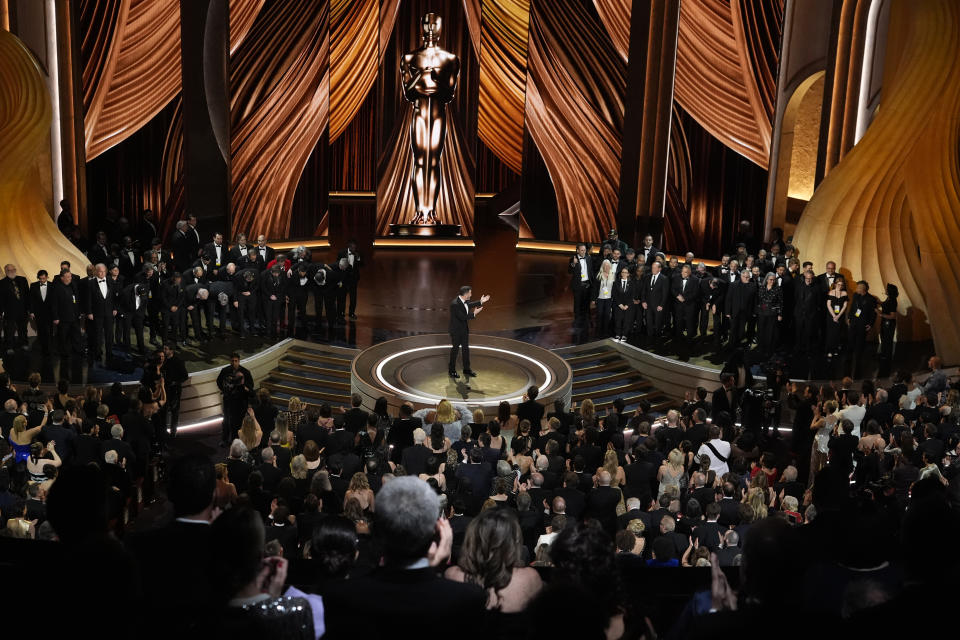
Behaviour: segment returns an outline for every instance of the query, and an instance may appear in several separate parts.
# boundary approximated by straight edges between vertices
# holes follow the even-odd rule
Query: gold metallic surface
[[[436,208],[440,192],[441,178],[441,161],[447,130],[447,104],[453,100],[459,76],[460,62],[455,55],[439,47],[438,43],[442,22],[440,17],[432,13],[426,13],[421,21],[422,46],[404,55],[400,67],[400,73],[404,99],[413,104],[413,116],[410,126],[411,150],[413,157],[412,191],[416,213],[410,224],[436,224],[440,222]]]
[[[900,289],[899,311],[908,315],[897,323],[898,340],[922,336],[923,320],[928,321],[937,353],[948,363],[960,362],[960,325],[954,315],[960,301],[960,78],[960,5],[954,0],[892,0],[881,107],[866,133],[821,182],[800,218],[793,240],[802,255],[820,269],[826,260],[835,260],[851,279],[871,282],[871,292],[882,297],[885,283],[893,283]]]
[[[0,236],[0,255],[18,268],[18,274],[33,280],[38,269],[52,269],[60,259],[68,259],[74,266],[75,272],[82,273],[88,259],[61,234],[44,206],[45,194],[41,186],[38,163],[48,147],[52,109],[45,80],[34,57],[22,42],[8,31],[0,30],[0,149],[4,149],[0,156],[0,227],[5,231]]]

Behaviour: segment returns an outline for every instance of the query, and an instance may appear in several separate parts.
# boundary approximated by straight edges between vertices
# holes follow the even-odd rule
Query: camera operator
[[[253,390],[254,384],[252,376],[248,370],[240,365],[240,355],[234,352],[231,356],[230,365],[222,369],[217,379],[217,385],[223,395],[223,414],[221,447],[225,447],[232,441],[232,437],[238,430],[248,405],[248,400]]]

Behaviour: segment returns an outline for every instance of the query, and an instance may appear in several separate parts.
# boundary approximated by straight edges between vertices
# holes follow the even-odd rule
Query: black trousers
[[[647,329],[647,334],[651,336],[658,336],[662,330],[664,317],[665,313],[665,309],[658,311],[656,307],[652,304],[648,304],[648,308],[644,312]]]
[[[591,286],[589,282],[584,283],[582,282],[574,286],[573,290],[574,314],[574,326],[587,326],[589,315]]]
[[[797,315],[795,323],[795,348],[797,353],[801,355],[811,355],[816,351],[814,347],[816,336],[817,323],[815,319],[804,315]]]
[[[626,310],[620,309],[618,305],[614,306],[613,317],[613,335],[616,337],[622,336],[626,337],[630,335],[635,313],[635,305],[629,304]]]
[[[22,317],[15,317],[11,314],[4,314],[3,321],[3,340],[5,348],[11,348],[25,344],[27,340],[27,317],[25,312]],[[16,334],[16,340],[14,340],[14,334]]]
[[[471,369],[470,364],[468,333],[457,334],[451,333],[450,335],[452,346],[450,354],[448,371],[452,373],[456,371],[456,364],[458,352],[462,349],[462,358],[463,368],[466,372]]]
[[[610,330],[612,315],[612,298],[597,298],[596,303],[597,318],[596,325],[596,331],[597,335],[602,337],[608,335]]]
[[[738,346],[743,339],[745,334],[747,324],[753,314],[745,311],[731,313],[730,322],[730,345],[734,347]]]
[[[772,354],[778,342],[778,321],[776,315],[763,314],[759,316],[758,323],[759,331],[758,346],[761,354],[768,355]]]
[[[880,356],[882,359],[889,360],[892,358],[894,343],[894,337],[896,329],[896,321],[892,320],[882,319],[880,331]]]
[[[682,303],[676,303],[674,308],[675,326],[675,331],[677,336],[682,336],[686,331],[686,337],[691,338],[695,337],[697,326],[697,320],[696,322],[698,308],[695,303],[686,302]]]
[[[128,349],[130,346],[130,333],[132,329],[136,338],[138,351],[142,353],[145,352],[143,330],[144,332],[144,313],[125,312],[122,319],[124,329],[123,332],[123,340],[122,345]]]
[[[298,318],[302,324],[306,326],[306,308],[307,300],[306,296],[296,296],[291,297],[287,305],[287,332],[289,337],[295,337]]]
[[[174,340],[182,340],[186,338],[186,319],[184,307],[178,307],[176,312],[169,309],[164,309],[161,314],[163,326],[162,335],[164,341],[166,342],[171,334],[171,327]]]
[[[171,437],[175,437],[179,421],[179,416],[182,393],[182,388],[180,384],[171,384],[167,390],[166,417],[166,426],[169,431]]]
[[[237,298],[238,302],[239,322],[239,328],[241,335],[245,335],[247,330],[247,324],[252,332],[256,330],[257,314],[257,295],[252,293],[249,295],[238,294]]]
[[[263,318],[268,335],[272,338],[276,338],[278,334],[278,328],[281,318],[281,310],[282,302],[279,298],[276,300],[272,300],[265,295],[262,305],[263,313]]]
[[[239,397],[233,396],[225,396],[223,403],[224,409],[222,427],[222,440],[229,445],[236,436],[247,408],[247,399],[242,393]]]
[[[349,309],[349,314],[354,314],[356,310],[357,304],[357,299],[358,281],[355,279],[351,279],[347,287],[346,286],[347,292],[350,298]]]
[[[78,322],[72,322],[66,323],[62,321],[57,326],[58,349],[62,359],[68,359],[83,353],[81,330]]]
[[[103,356],[105,361],[110,357],[113,345],[114,323],[114,319],[112,315],[108,314],[100,318],[96,317],[91,321],[88,322],[88,330],[93,332],[89,339],[92,352],[88,355],[91,359],[100,356],[101,345],[104,349]]]
[[[42,356],[49,356],[51,352],[51,347],[53,332],[53,327],[52,320],[48,317],[42,318],[36,316],[35,321],[38,341],[41,347]]]

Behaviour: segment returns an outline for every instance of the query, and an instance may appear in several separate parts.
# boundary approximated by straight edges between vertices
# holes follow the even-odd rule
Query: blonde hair
[[[604,455],[603,469],[610,473],[611,477],[611,483],[616,482],[616,476],[619,465],[619,459],[615,450],[609,449]]]
[[[768,509],[766,503],[766,492],[755,491],[748,494],[747,503],[746,503],[752,514],[751,522],[756,522],[767,517]]]
[[[245,415],[242,421],[240,432],[240,440],[246,445],[248,449],[252,449],[258,446],[259,442],[256,436],[256,424],[254,418],[249,415]]]
[[[676,469],[682,469],[683,463],[683,454],[680,450],[675,448],[669,452],[668,457],[668,461],[669,465]]]
[[[226,463],[217,463],[215,466],[215,471],[216,479],[221,480],[228,480],[228,468]]]
[[[275,419],[274,427],[280,438],[280,444],[285,445],[289,443],[290,437],[289,422],[286,416],[279,413]]]
[[[595,416],[595,408],[594,404],[592,400],[588,398],[583,401],[580,412],[583,419],[588,419],[592,421]]]
[[[21,415],[17,415],[13,420],[12,427],[12,432],[19,434],[25,432],[27,429],[27,420],[25,416]]]
[[[442,424],[449,424],[455,422],[456,418],[452,404],[449,400],[443,399],[438,402],[436,413],[436,421]]]
[[[288,404],[288,411],[293,412],[301,411],[303,408],[303,404],[298,396],[294,396],[289,399]]]
[[[361,491],[370,489],[369,481],[365,473],[361,472],[355,472],[351,478],[348,488],[351,491]]]
[[[485,416],[484,412],[482,408],[478,408],[473,411],[473,419],[474,423],[479,424],[483,424],[485,421]]]

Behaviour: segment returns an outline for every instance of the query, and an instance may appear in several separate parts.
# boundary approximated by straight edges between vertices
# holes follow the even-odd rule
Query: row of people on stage
[[[128,235],[129,251],[100,260],[103,245],[98,242],[87,254],[98,262],[88,265],[86,277],[75,274],[69,261],[63,261],[54,277],[42,269],[33,283],[17,273],[16,265],[5,265],[6,277],[0,280],[0,312],[3,318],[3,338],[6,349],[27,347],[27,323],[34,327],[43,356],[50,356],[55,345],[63,366],[86,353],[89,360],[109,360],[114,343],[130,351],[134,340],[137,352],[145,354],[145,330],[152,344],[185,342],[206,340],[216,334],[223,338],[228,327],[244,336],[257,332],[274,339],[285,333],[293,335],[307,324],[307,302],[312,296],[317,328],[322,326],[324,312],[328,329],[345,320],[346,313],[355,319],[357,287],[363,262],[351,241],[332,265],[312,261],[310,251],[301,246],[287,253],[274,251],[260,235],[257,245],[247,245],[246,235],[240,234],[235,245],[228,247],[219,232],[193,256],[193,244],[185,246],[192,227],[182,220],[173,239],[175,253],[167,252],[158,238],[153,238],[149,249],[140,254]]]
[[[570,286],[573,293],[575,326],[586,327],[594,308],[596,332],[622,342],[635,333],[647,336],[673,335],[679,339],[708,338],[732,348],[756,341],[761,355],[768,356],[791,344],[800,355],[813,355],[822,347],[827,356],[838,356],[845,347],[855,359],[862,355],[870,331],[880,318],[881,357],[888,359],[892,356],[898,293],[896,286],[889,284],[882,304],[870,291],[869,282],[848,283],[832,261],[826,264],[824,273],[816,274],[810,262],[801,263],[794,255],[794,248],[788,245],[783,253],[775,242],[769,253],[761,249],[756,256],[744,254],[742,245],[737,253],[724,255],[719,265],[710,269],[688,252],[682,262],[675,256],[668,259],[652,245],[652,237],[647,235],[643,249],[622,251],[617,242],[604,243],[600,255],[590,255],[585,244],[580,244],[569,262]]]

